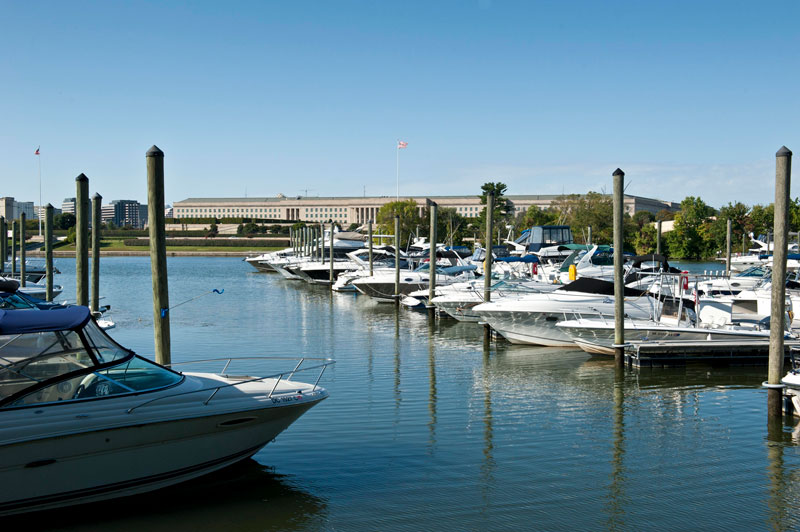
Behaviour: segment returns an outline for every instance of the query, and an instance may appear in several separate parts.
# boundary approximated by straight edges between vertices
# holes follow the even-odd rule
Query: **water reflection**
[[[494,473],[496,465],[493,453],[494,448],[492,391],[491,343],[485,340],[484,344],[481,386],[483,394],[483,404],[484,408],[483,417],[484,428],[483,435],[484,442],[483,453],[483,461],[481,465],[481,489],[484,506],[483,513],[487,513],[491,504],[491,496],[494,486]]]
[[[625,490],[625,467],[624,463],[625,451],[625,407],[624,403],[625,389],[625,376],[623,368],[615,368],[615,376],[613,386],[613,428],[611,458],[611,480],[609,486],[608,500],[606,504],[607,517],[606,526],[607,530],[623,530],[625,525],[624,518],[627,501]]]
[[[436,321],[432,316],[429,320],[428,333],[428,354],[429,376],[429,398],[428,402],[429,418],[429,444],[430,454],[434,451],[436,444],[436,410],[437,394],[436,371],[435,343],[436,333]]]
[[[146,530],[150,532],[184,530],[290,531],[322,528],[327,519],[327,501],[295,486],[295,481],[289,476],[278,474],[250,459],[215,473],[187,482],[151,493],[86,505],[19,516],[0,521],[3,530],[102,530],[106,532],[137,530]]]

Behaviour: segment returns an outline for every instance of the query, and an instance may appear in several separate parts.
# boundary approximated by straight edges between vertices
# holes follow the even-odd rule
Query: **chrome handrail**
[[[279,383],[287,374],[293,375],[297,372],[307,371],[322,368],[313,386],[311,392],[315,391],[326,368],[331,365],[335,364],[335,360],[322,357],[303,357],[295,368],[291,371],[286,371],[269,375],[247,379],[231,383],[183,392],[160,396],[143,402],[126,410],[126,414],[131,414],[136,409],[164,399],[186,395],[211,391],[211,395],[202,404],[207,405],[220,389],[237,386],[248,383],[261,381],[272,378],[277,379],[275,384],[270,392],[266,397],[271,399]],[[226,360],[225,369],[235,360],[250,360],[254,359],[267,360],[296,360],[298,357],[281,357],[232,357],[180,362],[166,365],[171,366],[204,362]],[[323,363],[299,369],[300,364],[306,360],[321,360]]]

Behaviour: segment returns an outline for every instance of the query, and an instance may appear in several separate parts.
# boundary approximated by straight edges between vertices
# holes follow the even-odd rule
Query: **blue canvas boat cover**
[[[497,262],[516,262],[531,263],[535,263],[539,262],[539,258],[534,255],[526,255],[521,257],[515,256],[501,257],[494,259]]]
[[[0,334],[6,335],[65,330],[75,330],[86,324],[89,320],[91,315],[88,307],[82,306],[69,306],[49,310],[44,312],[35,310],[0,310]]]

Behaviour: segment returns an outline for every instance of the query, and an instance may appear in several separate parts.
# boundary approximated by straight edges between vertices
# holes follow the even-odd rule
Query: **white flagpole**
[[[41,154],[37,154],[39,175],[39,210],[37,214],[38,220],[39,237],[42,238],[42,223],[41,219],[43,206],[42,205],[42,190],[41,167]],[[39,148],[37,148],[37,152],[41,151],[39,146]]]
[[[399,201],[399,156],[400,142],[398,138],[398,140],[395,148],[396,150],[396,178],[397,182],[396,201]]]

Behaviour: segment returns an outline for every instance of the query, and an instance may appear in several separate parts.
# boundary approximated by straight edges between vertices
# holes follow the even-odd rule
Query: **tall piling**
[[[146,153],[148,200],[148,222],[150,249],[153,302],[155,357],[158,364],[171,364],[171,358],[169,304],[167,268],[164,205],[164,153],[154,144]]]
[[[17,256],[17,224],[16,220],[12,219],[11,226],[11,262],[10,269],[12,277],[16,276],[17,270],[16,262]]]
[[[368,223],[368,234],[369,242],[368,246],[369,254],[369,273],[371,277],[373,274],[373,236],[372,219]]]
[[[430,268],[428,302],[427,308],[430,316],[433,317],[435,308],[431,300],[435,297],[436,281],[436,256],[437,230],[437,222],[438,206],[436,202],[429,201],[429,215],[430,220],[429,237],[431,246],[429,255],[430,257]]]
[[[592,226],[588,226],[587,229],[587,245],[592,245]]]
[[[615,332],[615,367],[619,368],[623,367],[624,355],[624,288],[623,273],[624,253],[623,214],[624,172],[618,168],[613,174],[613,210],[614,284]]]
[[[782,393],[779,387],[783,369],[784,355],[785,287],[787,264],[788,217],[791,171],[791,151],[784,146],[776,153],[775,200],[774,207],[774,237],[771,297],[770,339],[768,366],[768,419],[778,419],[782,417],[781,400]]]
[[[20,286],[25,288],[26,284],[26,216],[23,211],[20,215],[20,228],[19,232],[20,252]]]
[[[494,204],[494,192],[490,191],[487,195],[486,200],[486,229],[485,236],[486,245],[484,265],[484,302],[487,303],[491,301],[491,285],[492,263],[493,216]],[[488,323],[484,325],[484,343],[491,341],[491,329]]]
[[[76,179],[76,199],[75,203],[76,227],[76,300],[78,305],[89,306],[89,270],[88,259],[89,243],[88,239],[89,215],[89,179],[82,172]]]
[[[46,273],[45,277],[46,283],[46,301],[52,301],[53,299],[53,220],[53,207],[49,202],[45,209],[45,255]]]
[[[726,237],[726,274],[729,278],[731,274],[731,261],[732,239],[732,222],[730,218],[727,220]]]
[[[661,251],[662,229],[662,221],[658,220],[656,224],[657,233],[656,240],[656,253],[660,255],[661,255]]]
[[[331,222],[330,227],[329,250],[329,284],[331,291],[333,290],[334,278],[334,226],[335,228],[334,222]]]
[[[99,193],[95,193],[92,198],[92,228],[91,233],[92,249],[91,272],[91,302],[90,307],[94,313],[99,310],[99,291],[100,269],[100,225],[101,223],[102,197]]]
[[[0,274],[4,273],[5,265],[8,256],[7,243],[8,236],[5,217],[0,216]]]
[[[400,265],[397,259],[395,262],[395,271],[394,294],[395,305],[399,305],[400,289]],[[394,226],[395,248],[398,260],[399,259],[400,247],[400,221],[399,216],[395,215],[394,220]]]
[[[292,227],[290,225],[289,230],[289,246],[292,251],[293,256],[294,254],[294,232]]]

